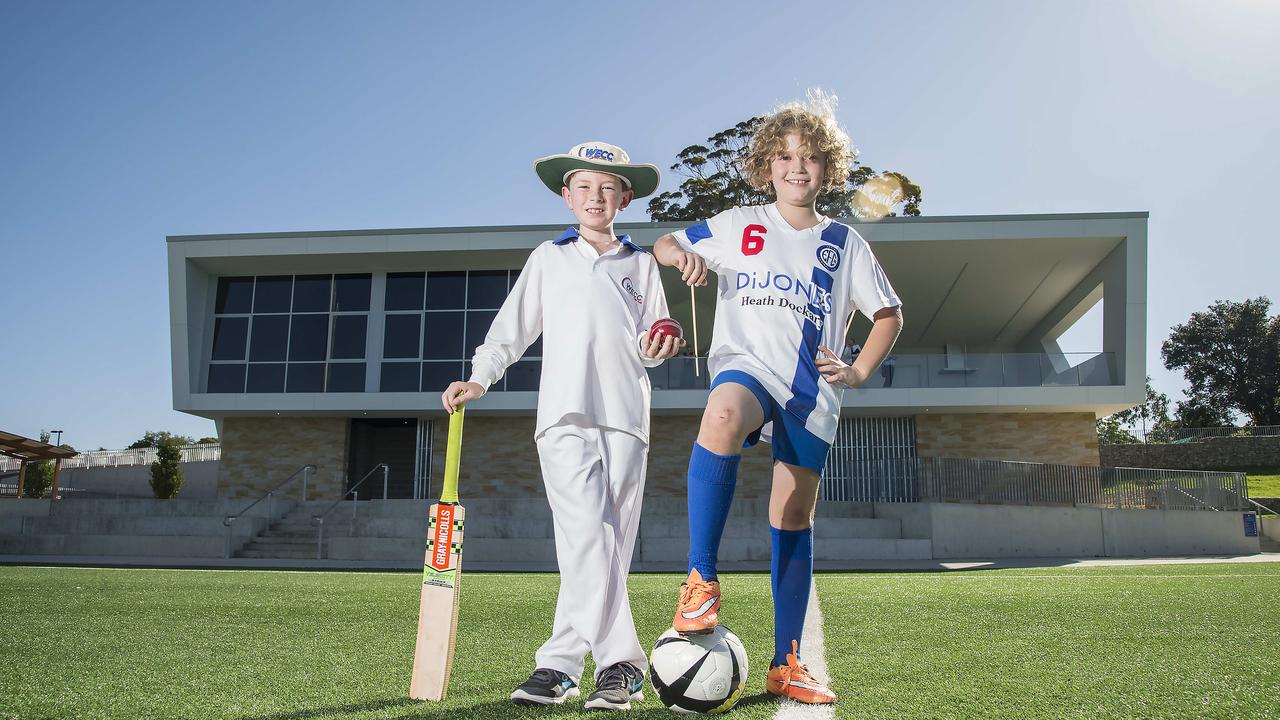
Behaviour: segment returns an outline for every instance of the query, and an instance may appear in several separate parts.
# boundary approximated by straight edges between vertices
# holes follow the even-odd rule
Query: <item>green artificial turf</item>
[[[521,709],[507,703],[508,692],[531,671],[532,655],[548,632],[559,578],[544,574],[466,574],[457,655],[448,701],[439,705],[406,699],[418,599],[416,574],[131,570],[0,567],[0,603],[10,611],[0,630],[0,718],[255,718],[259,719],[461,717],[487,718],[590,717],[577,700],[556,708]],[[862,718],[1263,717],[1275,714],[1280,685],[1280,564],[1218,564],[925,573],[818,575],[829,667],[841,699],[836,716]],[[724,619],[746,643],[752,665],[747,695],[730,717],[771,718],[778,705],[762,693],[764,668],[772,651],[769,577],[758,574],[724,575]],[[648,644],[668,625],[679,577],[640,574],[631,579],[632,604],[643,643]],[[671,717],[649,695],[633,717]]]

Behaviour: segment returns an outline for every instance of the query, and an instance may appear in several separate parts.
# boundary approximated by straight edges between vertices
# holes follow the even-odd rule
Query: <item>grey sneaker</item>
[[[510,697],[514,703],[522,705],[535,705],[562,704],[566,698],[579,697],[580,691],[573,679],[561,672],[546,668],[537,668],[528,679],[513,691]]]
[[[623,662],[606,667],[600,674],[596,683],[596,690],[588,698],[584,706],[590,709],[621,710],[629,710],[633,701],[638,702],[644,699],[642,691],[644,673],[631,663]]]

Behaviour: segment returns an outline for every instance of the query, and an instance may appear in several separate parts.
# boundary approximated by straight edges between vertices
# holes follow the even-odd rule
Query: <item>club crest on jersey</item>
[[[620,282],[623,288],[631,297],[634,301],[640,304],[643,304],[644,296],[636,290],[630,277],[626,277]]]
[[[839,267],[841,259],[839,251],[834,246],[824,245],[817,250],[817,258],[822,265],[830,271],[834,271]]]

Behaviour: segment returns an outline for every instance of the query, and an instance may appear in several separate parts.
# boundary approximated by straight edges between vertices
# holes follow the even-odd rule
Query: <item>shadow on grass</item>
[[[578,715],[587,712],[579,702],[567,702],[561,705],[541,706],[519,706],[505,700],[463,706],[430,703],[403,698],[396,698],[349,704],[328,706],[294,711],[242,717],[238,720],[308,720],[314,718],[330,718],[350,714],[390,711],[389,717],[446,717],[497,718],[542,717],[573,714]],[[663,706],[654,705],[650,699],[644,706],[634,708],[626,715],[630,718],[670,718],[673,714]],[[735,707],[739,708],[764,703],[777,703],[777,699],[762,692],[757,694],[743,697]],[[652,694],[646,693],[649,698],[654,698]]]

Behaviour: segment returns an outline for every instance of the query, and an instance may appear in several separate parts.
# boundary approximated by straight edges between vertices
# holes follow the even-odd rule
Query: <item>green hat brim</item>
[[[635,198],[647,197],[656,190],[660,181],[660,174],[658,168],[651,164],[622,164],[594,161],[572,155],[560,154],[536,160],[534,164],[535,171],[546,187],[559,196],[564,185],[564,177],[567,172],[578,170],[588,170],[612,174],[626,178],[630,183]]]

